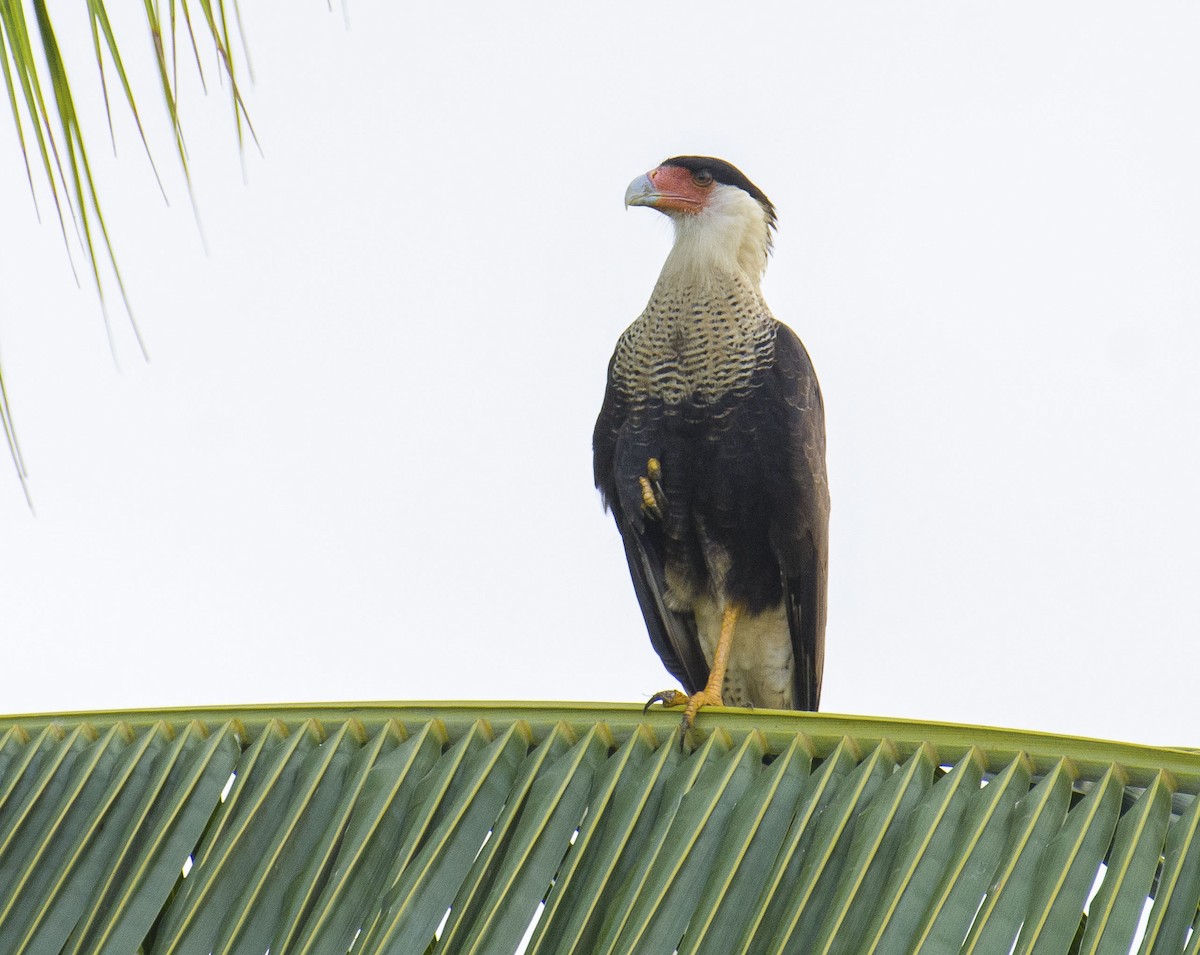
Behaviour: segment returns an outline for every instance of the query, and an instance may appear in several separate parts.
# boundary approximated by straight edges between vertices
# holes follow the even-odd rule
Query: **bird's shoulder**
[[[775,320],[774,346],[771,373],[780,398],[796,411],[803,411],[823,421],[824,410],[821,390],[814,366],[806,347],[796,332],[785,323]]]

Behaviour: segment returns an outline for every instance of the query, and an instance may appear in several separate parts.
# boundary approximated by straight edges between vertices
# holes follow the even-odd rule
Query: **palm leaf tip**
[[[137,324],[108,229],[88,150],[88,142],[68,77],[76,65],[68,63],[58,39],[53,16],[45,0],[5,0],[0,3],[0,62],[36,215],[41,216],[35,167],[41,171],[40,182],[49,190],[69,262],[78,285],[74,248],[81,249],[97,295],[114,359],[116,351],[108,314],[106,286],[115,284],[139,350],[146,357],[146,345]],[[118,80],[160,192],[166,200],[167,193],[151,151],[120,46],[108,13],[104,0],[87,0],[88,23],[107,125],[115,154],[117,146],[113,128],[107,69],[111,69]],[[200,56],[187,0],[170,4],[169,43],[165,43],[158,4],[146,1],[144,9],[163,98],[185,184],[194,212],[195,206],[177,101],[176,24],[181,13],[200,68]],[[212,37],[219,73],[228,78],[234,105],[234,122],[240,144],[243,126],[254,134],[237,79],[233,42],[241,39],[239,11],[230,19],[223,0],[199,0],[204,27]],[[8,398],[0,398],[0,417],[19,481],[28,500],[27,474],[19,453]]]

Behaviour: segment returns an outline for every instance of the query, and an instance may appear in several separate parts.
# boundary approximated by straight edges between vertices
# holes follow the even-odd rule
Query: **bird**
[[[608,366],[606,390],[593,435],[594,476],[604,507],[613,514],[651,642],[667,670],[684,688],[656,692],[645,705],[683,706],[682,730],[686,735],[702,707],[723,705],[816,711],[820,701],[826,622],[830,501],[827,474],[823,397],[808,351],[793,330],[773,317],[760,290],[778,221],[773,203],[736,166],[711,156],[675,156],[629,183],[624,204],[655,209],[672,220],[675,239],[644,311],[620,336]]]

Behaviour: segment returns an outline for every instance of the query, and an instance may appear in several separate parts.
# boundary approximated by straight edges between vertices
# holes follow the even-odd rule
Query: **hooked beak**
[[[643,174],[632,181],[627,188],[625,195],[625,207],[636,206],[655,206],[662,197],[651,180],[649,174]]]

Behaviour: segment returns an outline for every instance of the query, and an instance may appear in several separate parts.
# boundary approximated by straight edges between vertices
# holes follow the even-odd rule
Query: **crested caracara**
[[[714,158],[685,156],[669,159],[628,186],[625,205],[651,206],[671,218],[676,237],[645,310],[620,336],[608,368],[607,388],[593,437],[595,484],[615,518],[653,647],[687,694],[672,690],[655,694],[649,701],[684,706],[685,731],[702,705],[726,705],[817,710],[820,696],[826,611],[829,500],[822,396],[809,356],[795,332],[772,317],[760,290],[776,222],[774,207],[765,194],[729,163]]]

